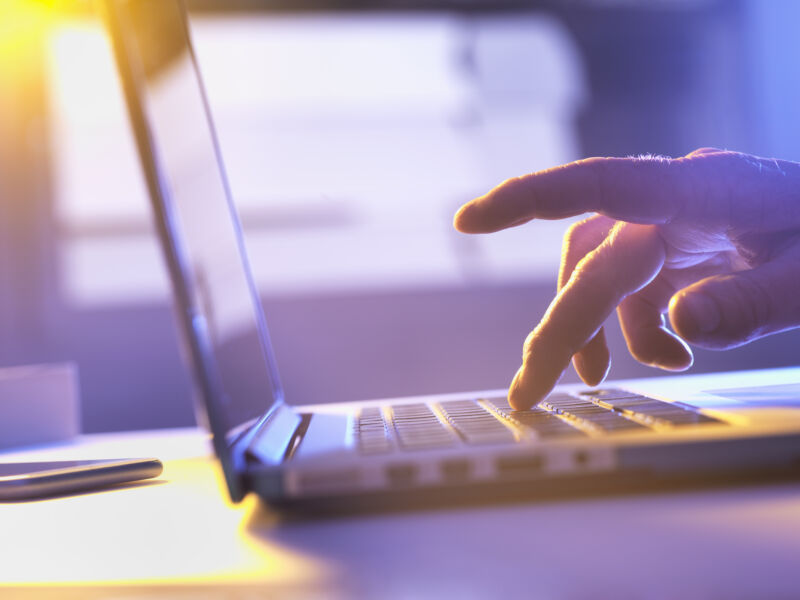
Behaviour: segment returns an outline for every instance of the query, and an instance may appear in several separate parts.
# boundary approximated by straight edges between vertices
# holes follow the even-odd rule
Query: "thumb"
[[[800,246],[791,253],[752,269],[728,274],[709,277],[681,290],[672,297],[669,304],[669,315],[672,326],[681,337],[696,346],[713,349],[723,349],[735,347],[767,335],[800,326]]]

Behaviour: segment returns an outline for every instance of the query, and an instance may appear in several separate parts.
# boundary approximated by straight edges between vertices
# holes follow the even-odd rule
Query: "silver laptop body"
[[[795,475],[800,467],[800,368],[620,381],[592,390],[580,385],[559,386],[547,399],[529,411],[514,411],[506,404],[505,390],[316,406],[290,406],[285,400],[260,303],[250,272],[238,219],[229,191],[211,118],[192,47],[184,8],[180,0],[102,0],[159,235],[173,286],[175,305],[196,387],[199,418],[206,420],[234,502],[254,491],[272,505],[288,508],[368,508],[583,493]],[[260,256],[257,260],[280,260],[280,256]]]

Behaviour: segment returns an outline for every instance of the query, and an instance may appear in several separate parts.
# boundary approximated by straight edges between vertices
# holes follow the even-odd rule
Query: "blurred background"
[[[682,155],[699,146],[716,146],[800,161],[799,3],[792,0],[632,0],[380,2],[189,0],[193,36],[289,402],[310,403],[504,387],[517,368],[524,338],[540,318],[554,292],[564,222],[540,223],[486,237],[466,237],[451,229],[452,215],[460,204],[506,178],[586,156],[649,153]],[[80,367],[84,428],[86,432],[188,425],[193,423],[190,380],[182,362],[171,309],[168,281],[151,224],[145,189],[107,39],[90,2],[5,0],[0,7],[0,366],[74,359]],[[697,351],[695,372],[797,364],[800,334],[790,331],[726,353]],[[658,375],[629,358],[617,324],[609,322],[613,378]]]

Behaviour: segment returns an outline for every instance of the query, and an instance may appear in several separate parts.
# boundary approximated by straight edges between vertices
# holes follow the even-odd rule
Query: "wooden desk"
[[[228,503],[204,436],[194,429],[86,436],[77,443],[0,456],[0,460],[93,458],[155,455],[166,462],[161,482],[57,499],[0,505],[0,583],[24,586],[0,591],[2,598],[227,598],[275,597],[326,598],[568,598],[672,599],[677,598],[800,598],[800,485],[792,485],[525,504],[510,506],[296,522],[285,522],[250,498],[237,507]]]

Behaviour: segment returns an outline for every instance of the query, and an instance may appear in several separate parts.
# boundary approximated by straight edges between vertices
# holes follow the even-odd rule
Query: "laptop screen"
[[[178,308],[186,333],[196,378],[205,401],[215,438],[223,438],[228,447],[243,430],[283,398],[260,304],[248,266],[238,220],[231,198],[180,0],[107,0],[105,5],[132,122],[166,252]]]

